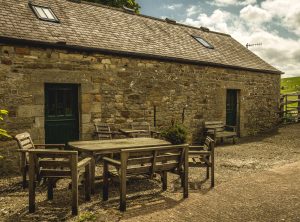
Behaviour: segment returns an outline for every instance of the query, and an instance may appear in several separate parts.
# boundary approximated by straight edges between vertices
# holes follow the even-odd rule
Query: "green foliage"
[[[11,138],[11,137],[7,132],[6,130],[0,128],[0,138],[6,137],[7,138]],[[6,110],[0,110],[0,121],[3,121],[4,119],[3,115],[4,117],[4,115],[8,115],[8,111]]]
[[[97,218],[96,217],[93,213],[89,212],[85,212],[81,213],[77,221],[80,222],[95,221],[96,221]]]
[[[133,0],[84,0],[90,2],[98,3],[114,7],[120,8],[124,6],[132,9],[137,13],[139,13],[140,5]]]
[[[165,139],[173,144],[182,144],[186,142],[187,140],[187,132],[186,128],[182,125],[180,124],[176,124],[174,125],[173,125],[167,129],[163,131],[161,135],[165,138]]]

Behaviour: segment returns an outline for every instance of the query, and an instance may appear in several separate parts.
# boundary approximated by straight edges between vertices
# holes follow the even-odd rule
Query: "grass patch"
[[[287,78],[281,79],[281,94],[291,93],[295,92],[299,92],[300,90],[300,77],[293,77],[291,78]]]

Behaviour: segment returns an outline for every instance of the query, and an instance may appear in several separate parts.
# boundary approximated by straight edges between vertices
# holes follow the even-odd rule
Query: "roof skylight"
[[[30,4],[30,6],[37,17],[42,20],[46,21],[55,22],[59,22],[58,18],[56,17],[54,13],[51,9],[52,8],[47,7],[34,5]]]
[[[212,45],[202,38],[201,37],[193,36],[193,38],[194,38],[205,47],[210,49],[214,49],[214,47]]]

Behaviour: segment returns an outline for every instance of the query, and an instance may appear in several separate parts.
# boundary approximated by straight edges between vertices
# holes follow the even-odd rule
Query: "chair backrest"
[[[131,128],[134,130],[145,130],[145,132],[141,132],[140,131],[139,136],[144,137],[149,137],[151,136],[150,131],[150,124],[147,122],[132,122],[131,124]]]
[[[181,169],[182,166],[187,159],[188,151],[188,144],[183,144],[181,145],[176,145],[164,146],[141,148],[129,149],[125,149],[121,150],[121,168],[125,168],[128,174],[152,174],[156,172],[168,171],[177,169]]]
[[[28,151],[29,155],[29,160],[30,160],[29,164],[33,163],[39,177],[40,178],[52,178],[50,177],[57,178],[70,178],[72,175],[72,171],[77,172],[78,155],[78,151],[70,151],[52,150],[36,149]]]
[[[211,121],[207,122],[204,122],[204,127],[206,131],[210,133],[214,133],[214,129],[217,132],[221,132],[225,130],[225,124],[221,121]]]
[[[28,150],[33,149],[35,149],[35,147],[32,141],[30,134],[27,132],[22,133],[18,134],[14,137],[17,142],[20,149]]]
[[[17,142],[19,147],[19,149],[24,150],[28,150],[35,149],[35,147],[31,138],[30,134],[28,132],[24,132],[24,133],[17,134],[14,138]],[[21,166],[24,166],[28,164],[29,160],[28,152],[27,154],[26,152],[22,158],[21,156]]]
[[[208,135],[205,139],[204,144],[202,145],[190,145],[189,147],[189,151],[200,151],[198,150],[212,151],[212,152],[214,151],[215,141],[209,136]]]
[[[94,122],[95,129],[95,133],[97,134],[99,140],[112,139],[112,136],[110,126],[106,123],[101,122],[99,119],[96,119],[92,122]]]
[[[212,151],[214,148],[214,143],[215,143],[213,139],[209,136],[207,136],[204,142],[203,149],[208,151]]]

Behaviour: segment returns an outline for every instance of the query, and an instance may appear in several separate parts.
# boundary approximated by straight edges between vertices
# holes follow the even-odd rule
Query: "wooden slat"
[[[154,158],[150,156],[147,157],[134,158],[128,159],[128,160],[127,164],[130,165],[142,164],[151,163],[151,160]],[[162,162],[166,161],[179,160],[180,156],[180,154],[167,154],[169,155],[165,155],[157,156],[156,159],[157,162]]]
[[[53,167],[70,167],[70,161],[68,160],[45,160],[41,159],[43,160],[39,160],[39,166],[42,167],[46,168]]]
[[[208,125],[214,125],[223,124],[223,122],[221,121],[207,121],[203,124]]]
[[[30,149],[34,149],[34,146],[31,144],[26,144],[28,145],[23,145],[22,148],[26,150]]]
[[[67,170],[55,169],[41,169],[40,172],[40,176],[43,177],[70,177],[71,175],[71,170]]]
[[[136,166],[138,167],[134,167],[127,169],[127,173],[130,174],[141,174],[146,173],[144,174],[151,173],[152,166]],[[155,168],[155,172],[168,171],[177,167],[178,166],[178,162],[173,162],[175,163],[158,164],[157,164]]]

